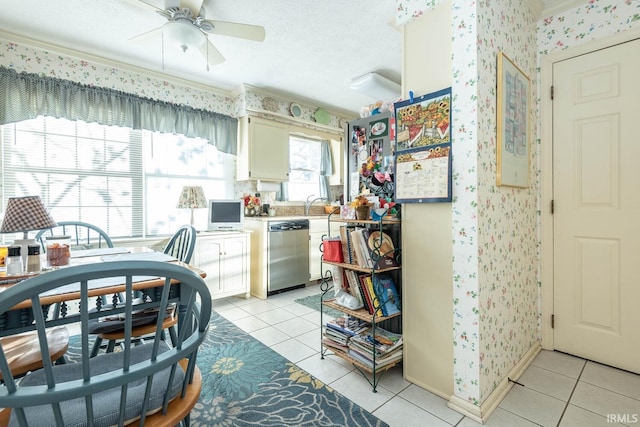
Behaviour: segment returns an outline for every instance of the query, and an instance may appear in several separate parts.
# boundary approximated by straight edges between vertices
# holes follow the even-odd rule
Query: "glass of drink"
[[[56,267],[68,265],[70,258],[70,236],[49,236],[45,238],[46,255],[47,267]]]

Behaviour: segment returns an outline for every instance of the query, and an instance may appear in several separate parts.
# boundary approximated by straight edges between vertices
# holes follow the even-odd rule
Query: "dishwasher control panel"
[[[292,220],[290,221],[283,221],[269,222],[268,225],[269,232],[287,231],[302,230],[309,229],[309,220]]]

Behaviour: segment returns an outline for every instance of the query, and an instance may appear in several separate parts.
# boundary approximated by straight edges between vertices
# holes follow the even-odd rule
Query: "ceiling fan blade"
[[[179,6],[181,9],[186,8],[190,9],[193,13],[195,17],[199,16],[204,0],[180,0]]]
[[[204,21],[214,27],[206,32],[213,34],[222,35],[241,38],[256,41],[263,41],[265,37],[265,32],[264,28],[260,26],[215,20],[208,20]]]
[[[221,63],[225,61],[225,59],[215,46],[207,38],[207,42],[199,47],[200,51],[205,58],[207,58],[207,65],[216,65]]]
[[[161,36],[160,35],[163,27],[160,27],[137,35],[130,38],[129,37],[129,41],[136,42],[143,42],[152,38]]]
[[[155,4],[147,0],[138,0],[142,3],[156,10],[156,11],[160,11],[165,10],[159,7]]]

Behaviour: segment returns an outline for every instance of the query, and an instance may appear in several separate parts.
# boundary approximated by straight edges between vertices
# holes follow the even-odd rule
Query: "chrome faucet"
[[[325,197],[319,197],[312,199],[310,199],[316,195],[312,195],[308,197],[307,198],[305,204],[304,215],[309,215],[309,211],[313,203],[319,200],[323,200],[327,201],[329,200]]]

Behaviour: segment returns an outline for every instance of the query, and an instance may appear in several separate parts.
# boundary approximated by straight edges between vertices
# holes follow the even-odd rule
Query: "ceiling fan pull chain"
[[[206,59],[205,57],[206,63],[206,71],[209,72],[209,43],[206,41],[205,40],[206,44]],[[206,35],[205,38],[206,40]]]
[[[161,55],[162,69],[164,72],[165,68],[165,55],[164,38],[164,34],[165,33],[161,32],[161,39],[162,51]]]

